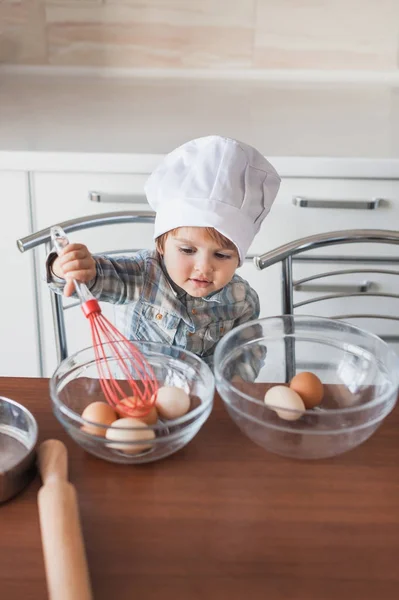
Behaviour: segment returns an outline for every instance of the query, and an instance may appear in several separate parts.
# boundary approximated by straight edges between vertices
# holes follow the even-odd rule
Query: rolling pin
[[[49,600],[92,600],[92,593],[79,515],[76,491],[73,485],[67,479],[67,450],[64,444],[58,440],[47,440],[40,445],[38,452],[38,465],[43,484],[38,493],[38,502],[40,525]]]

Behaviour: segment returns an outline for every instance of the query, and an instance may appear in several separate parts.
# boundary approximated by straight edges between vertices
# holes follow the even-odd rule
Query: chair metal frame
[[[108,225],[149,223],[153,223],[155,218],[155,213],[151,211],[116,211],[107,213],[97,214],[81,217],[56,223],[62,227],[67,234],[74,232]],[[64,315],[64,310],[71,308],[77,304],[72,304],[67,307],[63,307],[63,299],[61,295],[50,292],[50,300],[51,304],[56,348],[58,362],[64,360],[68,355],[67,339]],[[50,226],[41,230],[17,240],[17,247],[22,253],[26,251],[34,249],[44,245],[47,255],[52,249],[50,230],[52,226]],[[135,252],[134,248],[125,251],[121,249],[117,251],[111,250],[106,254],[120,254],[124,252]]]
[[[337,298],[356,296],[367,296],[399,298],[399,294],[388,294],[372,292],[366,282],[356,292],[342,289],[340,293],[329,294],[294,304],[294,291],[308,282],[327,278],[334,275],[361,273],[382,273],[392,275],[399,275],[399,271],[377,268],[381,264],[399,264],[399,258],[392,257],[328,256],[305,256],[308,251],[335,245],[359,243],[378,243],[399,245],[399,231],[366,229],[355,229],[323,233],[298,239],[258,256],[248,255],[245,260],[252,261],[259,270],[263,270],[281,261],[282,307],[282,315],[293,315],[296,308],[316,302]],[[155,213],[151,211],[117,211],[86,216],[57,223],[68,233],[107,225],[153,223],[155,218]],[[293,261],[314,262],[371,263],[375,268],[344,269],[321,273],[295,281],[293,277]],[[63,306],[62,296],[50,292],[57,356],[59,362],[68,356],[67,338],[63,311],[76,305]],[[51,226],[17,240],[17,245],[21,253],[44,245],[47,253],[51,250]],[[287,345],[286,374],[288,381],[295,372],[295,355],[293,346]],[[336,319],[363,318],[391,319],[399,322],[399,317],[377,314],[332,315]],[[103,253],[112,254],[131,253],[140,249],[131,249],[125,250],[113,250]],[[399,341],[399,336],[385,336],[386,341]]]
[[[371,229],[353,229],[328,232],[301,238],[285,244],[254,258],[255,265],[260,271],[281,262],[282,307],[282,315],[294,315],[295,309],[303,306],[336,298],[363,296],[382,297],[399,299],[399,294],[381,293],[373,291],[366,281],[355,291],[349,291],[344,288],[337,293],[325,295],[295,303],[294,298],[295,289],[300,289],[304,284],[336,275],[362,273],[379,273],[399,276],[399,270],[376,268],[382,264],[395,264],[399,266],[399,259],[391,256],[384,257],[364,256],[303,256],[308,252],[325,247],[345,244],[366,243],[374,243],[399,245],[399,231]],[[367,268],[343,269],[325,272],[298,280],[294,280],[293,273],[293,261],[313,262],[354,263],[370,263],[377,266]],[[292,338],[286,338],[286,380],[289,381],[296,372],[295,350]],[[359,318],[370,319],[385,319],[399,322],[399,316],[378,314],[358,314],[329,315],[330,318],[346,320]],[[399,335],[380,336],[387,341],[399,341]],[[285,333],[293,333],[291,330]]]
[[[128,210],[94,214],[56,223],[62,227],[67,234],[78,231],[104,226],[124,224],[134,224],[153,223],[155,219],[155,213],[152,211],[146,211]],[[67,307],[63,306],[63,300],[62,296],[50,292],[50,299],[52,312],[57,358],[59,363],[68,356],[68,350],[67,339],[64,315],[64,311],[74,307],[80,303],[78,302],[69,304]],[[33,250],[43,245],[47,254],[51,251],[52,247],[50,231],[52,226],[48,227],[19,239],[16,241],[18,249],[23,253],[29,250]],[[130,248],[128,249],[123,249],[104,251],[102,253],[110,255],[133,253],[142,248]],[[245,261],[252,261],[255,257],[252,255],[248,255]]]

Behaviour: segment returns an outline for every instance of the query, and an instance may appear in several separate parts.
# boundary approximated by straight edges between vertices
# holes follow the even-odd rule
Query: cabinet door
[[[33,261],[32,254],[20,254],[15,241],[20,237],[30,233],[29,206],[27,174],[20,172],[0,172],[0,188],[3,205],[3,215],[0,221],[0,251],[2,259],[2,279],[0,305],[0,376],[39,376],[37,325],[36,311],[37,307],[35,292]]]
[[[329,231],[359,229],[397,229],[399,220],[399,180],[333,179],[284,178],[282,182],[278,195],[274,204],[251,248],[252,253],[262,254],[281,245],[303,237]],[[348,244],[339,247],[340,254],[363,255],[367,249],[369,253],[371,247],[358,244]],[[373,252],[379,255],[397,255],[397,247],[375,244],[372,248]],[[323,249],[323,254],[336,254],[336,247]]]
[[[38,230],[66,220],[93,214],[127,210],[138,210],[147,211],[151,209],[144,199],[144,184],[149,174],[81,174],[35,173],[32,181],[33,203],[35,219],[34,228]],[[123,224],[125,225],[104,226],[73,233],[69,235],[69,240],[86,244],[92,253],[119,250],[128,250],[152,247],[153,224]],[[51,376],[57,364],[52,315],[49,290],[43,281],[45,257],[45,248],[41,248],[36,252],[38,266],[41,345],[45,376]],[[91,345],[90,328],[79,307],[73,307],[65,311],[66,328],[69,354]],[[102,312],[110,319],[118,324],[122,308],[102,303]],[[89,200],[90,192],[97,192],[106,201],[98,203]],[[64,299],[64,304],[69,307],[74,301]]]

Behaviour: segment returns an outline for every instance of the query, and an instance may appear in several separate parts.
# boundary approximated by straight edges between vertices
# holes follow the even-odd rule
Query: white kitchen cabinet
[[[399,221],[399,180],[284,178],[278,197],[259,234],[250,249],[250,254],[261,254],[282,244],[304,236],[340,229],[369,228],[396,229]],[[91,214],[130,209],[148,211],[150,206],[143,200],[144,185],[149,173],[55,173],[37,172],[32,175],[32,207],[35,231],[62,221]],[[85,243],[92,252],[105,252],[109,250],[152,247],[152,224],[101,227],[71,234],[69,239]],[[281,265],[276,265],[264,271],[258,271],[252,263],[248,262],[237,272],[249,281],[258,292],[261,300],[261,316],[281,314]],[[39,285],[40,327],[43,355],[44,373],[49,376],[57,364],[55,350],[51,310],[47,286],[41,281]],[[69,336],[69,351],[72,352],[90,344],[89,331],[79,309],[68,309],[66,313],[67,329]],[[353,245],[339,247],[339,254],[359,255],[375,253],[398,256],[397,247],[365,246]],[[298,197],[308,199],[310,206],[303,207],[293,203],[292,199]],[[93,192],[98,193],[105,202],[91,202],[88,196]],[[369,210],[364,202],[372,203],[375,198],[383,198],[375,209]],[[103,306],[104,313],[115,319],[114,307]],[[43,271],[45,255],[42,249],[37,257]],[[336,254],[337,248],[325,248],[322,254]]]
[[[0,306],[0,376],[39,376],[38,334],[36,313],[37,309],[33,263],[33,256],[24,256],[17,249],[16,240],[21,234],[30,232],[28,184],[28,177],[26,173],[0,171],[0,192],[3,208],[0,223],[0,250],[2,261],[2,278]]]
[[[262,253],[298,238],[323,232],[350,229],[397,229],[399,221],[399,179],[372,179],[283,178],[278,196],[251,249],[254,253]],[[340,254],[363,255],[368,250],[364,245],[353,244],[339,247]],[[373,252],[385,255],[398,255],[396,246],[374,246]],[[336,247],[323,249],[323,254],[336,254]]]
[[[149,211],[149,205],[143,201],[143,186],[149,174],[122,174],[70,173],[66,174],[50,173],[34,173],[32,177],[32,196],[35,231],[66,220],[87,215],[122,210],[136,210]],[[105,226],[69,234],[70,241],[78,241],[87,245],[91,252],[106,252],[112,250],[127,250],[152,247],[152,232],[153,228],[151,224],[126,224],[114,226]],[[57,365],[57,360],[53,330],[52,314],[49,293],[46,283],[41,279],[39,283],[40,325],[43,368],[45,376],[50,376]],[[79,307],[65,310],[66,327],[68,338],[68,352],[72,353],[91,344],[89,323],[85,319]],[[124,308],[102,303],[103,314],[114,321],[118,321],[118,314]],[[97,192],[101,194],[102,199],[120,199],[121,202],[94,202],[89,199],[90,192]],[[42,276],[44,276],[45,248],[39,248],[36,253]],[[68,299],[63,302],[68,306],[75,302]]]

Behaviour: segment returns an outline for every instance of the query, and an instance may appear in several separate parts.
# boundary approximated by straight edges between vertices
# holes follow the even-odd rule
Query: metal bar
[[[63,299],[62,295],[54,293],[53,291],[49,290],[53,321],[56,350],[58,363],[68,357],[67,340],[65,323],[64,314]],[[47,255],[51,249],[51,243],[47,241],[45,246]]]
[[[293,288],[292,284],[293,280],[292,269],[292,260],[290,256],[289,256],[282,261],[282,309],[283,315],[292,315],[294,306],[293,301]]]
[[[376,210],[384,199],[380,198],[374,198],[370,200],[345,200],[323,199],[311,198],[303,196],[294,196],[292,199],[292,203],[296,206],[303,208],[339,209],[373,210]]]
[[[337,320],[343,319],[341,320],[352,319],[360,318],[371,319],[379,319],[388,320],[399,321],[399,317],[389,316],[390,315],[362,314],[344,314],[342,315],[338,315],[332,316],[329,318]]]
[[[390,270],[372,269],[349,269],[347,270],[341,270],[326,272],[318,274],[297,280],[293,282],[294,287],[296,287],[310,281],[329,277],[337,275],[355,274],[364,273],[371,274],[369,273],[378,274],[382,274],[399,275],[399,271]]]
[[[382,274],[399,275],[399,271],[384,269],[375,269],[372,268],[368,269],[353,269],[332,271],[318,274],[313,276],[311,276],[294,281],[294,287],[301,284],[312,280],[324,278],[337,275],[354,274],[364,273],[371,274],[369,273],[378,274]]]
[[[312,262],[339,263],[361,263],[382,264],[380,263],[389,264],[399,264],[399,258],[390,257],[384,256],[380,257],[362,256],[353,256],[355,255],[347,256],[321,255],[315,256],[304,256],[298,255],[293,257],[293,262],[307,262],[314,263]]]
[[[369,281],[365,281],[358,284],[314,284],[302,283],[305,281],[319,279],[316,275],[294,284],[294,291],[299,292],[315,292],[317,293],[322,292],[353,293],[360,292],[364,294],[370,291],[374,286],[373,282]],[[328,275],[322,275],[325,277]]]
[[[91,215],[65,221],[58,223],[64,230],[67,233],[100,226],[128,223],[153,223],[155,218],[155,213],[151,211],[121,211],[115,212]],[[17,246],[21,252],[34,248],[44,243],[51,241],[50,231],[51,226],[35,233],[17,240]]]
[[[364,296],[371,297],[382,297],[399,299],[399,294],[381,293],[374,292],[366,293],[359,293],[337,294],[331,294],[314,298],[294,304],[294,309],[306,305],[326,300],[334,299],[338,298],[359,297],[359,296],[366,297]]]
[[[292,318],[294,306],[293,301],[292,270],[292,260],[290,256],[282,261],[282,304],[283,314],[289,318],[284,319],[284,331],[286,335],[284,339],[285,347],[285,372],[286,384],[292,379],[296,372],[295,357],[295,341],[292,335],[294,332],[294,322]]]
[[[132,204],[148,204],[147,197],[143,194],[113,194],[101,192],[91,191],[88,193],[89,201],[93,202],[105,204],[105,203]]]
[[[68,355],[67,341],[65,323],[62,301],[62,297],[58,294],[51,292],[50,301],[51,301],[53,317],[56,349],[58,362],[60,362],[65,359]]]
[[[357,243],[380,243],[395,244],[399,245],[399,231],[371,229],[360,229],[358,230],[346,230],[331,232],[327,232],[299,239],[284,245],[264,254],[254,258],[254,262],[257,268],[261,270],[274,264],[288,257],[318,248],[340,244]]]

